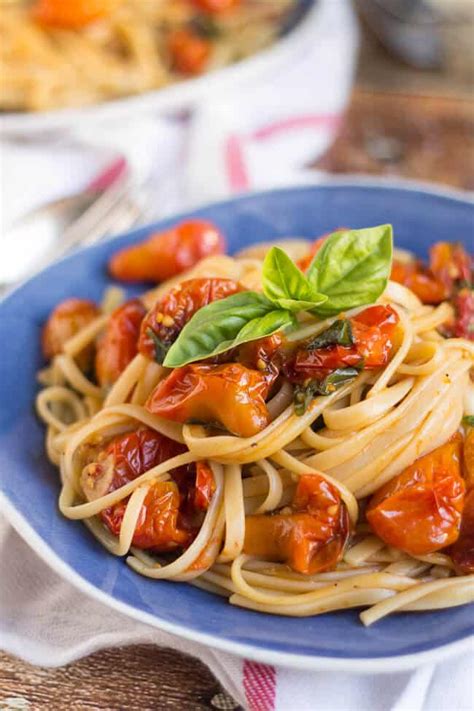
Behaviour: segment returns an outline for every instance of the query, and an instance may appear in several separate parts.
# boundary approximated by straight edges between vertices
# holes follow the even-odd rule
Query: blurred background
[[[172,81],[161,90],[153,63],[149,71],[148,27],[120,18],[120,43],[111,34],[105,17],[94,18],[84,31],[53,25],[54,48],[69,53],[59,86],[50,80],[58,58],[37,26],[18,16],[33,4],[2,0],[0,4],[0,94],[2,98],[0,158],[1,236],[0,287],[6,288],[41,264],[73,248],[112,236],[130,227],[203,202],[249,190],[347,177],[421,181],[470,191],[474,189],[474,0],[318,0],[305,4],[305,13],[282,40],[271,21],[267,33],[255,38],[254,19],[245,18],[225,28],[232,50],[218,56],[208,75],[184,76],[189,65],[176,66],[165,51]],[[2,708],[77,708],[77,688],[81,689],[81,708],[136,708],[136,689],[140,686],[140,708],[235,709],[235,705],[201,662],[168,650],[142,646],[102,651],[62,669],[40,669],[0,654],[0,691],[24,704]],[[99,87],[109,87],[111,102],[85,82],[66,113],[55,111],[80,75],[83,62],[90,62],[89,79],[100,75],[102,51],[114,51],[123,62],[133,61],[134,85],[127,83],[132,73],[109,72]],[[136,0],[145,14],[162,7],[177,15],[173,22],[181,22],[182,0]],[[88,6],[86,0],[37,0],[44,12]],[[254,12],[270,6],[270,16],[280,16],[280,0],[249,0]],[[199,39],[213,38],[215,18],[203,26],[201,0],[195,0],[200,8]],[[248,53],[249,58],[223,71],[220,67]],[[202,45],[190,49],[191,63],[199,60]],[[120,102],[127,93],[138,92],[133,104]]]

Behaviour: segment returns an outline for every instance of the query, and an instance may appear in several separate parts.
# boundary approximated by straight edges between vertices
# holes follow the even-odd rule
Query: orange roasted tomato
[[[370,501],[366,514],[368,522],[375,533],[388,544],[413,555],[425,555],[442,549],[455,542],[459,534],[464,501],[465,483],[461,475],[461,457],[462,439],[460,435],[455,435],[450,441],[419,459],[375,493]]]
[[[121,250],[112,257],[108,265],[110,274],[116,279],[131,282],[147,281],[156,282],[164,281],[189,269],[204,257],[224,253],[226,246],[224,237],[218,228],[208,221],[195,219],[183,222],[163,232],[153,234],[144,241]]]
[[[451,547],[449,551],[450,556],[454,564],[455,569],[458,574],[470,574],[474,573],[474,488],[471,488],[466,495],[459,537]]]
[[[81,477],[82,488],[87,500],[93,500],[115,490],[163,462],[187,450],[184,446],[146,427],[140,427],[137,431],[115,437],[106,447],[95,454],[95,460],[84,468]],[[192,529],[186,528],[186,521],[181,521],[180,506],[182,499],[177,484],[173,482],[157,482],[151,487],[142,506],[132,542],[137,547],[165,551],[173,550],[178,547],[189,545],[195,533]],[[100,516],[113,535],[118,537],[128,498],[102,511]]]
[[[465,286],[471,286],[473,279],[473,262],[471,257],[460,243],[438,242],[430,248],[430,269],[433,274],[445,287],[448,293],[452,294],[454,289]]]
[[[217,14],[224,13],[237,7],[241,4],[241,0],[191,0],[192,4],[198,9],[205,12],[213,14]]]
[[[146,403],[146,408],[151,412],[165,418],[182,423],[194,423],[209,424],[224,428],[233,434],[242,437],[251,437],[266,427],[269,422],[269,415],[265,402],[268,391],[268,385],[263,374],[237,363],[228,363],[223,365],[193,364],[174,369],[171,374],[158,384]]]
[[[202,73],[210,56],[211,50],[211,44],[208,39],[195,32],[190,29],[183,28],[172,31],[167,38],[167,43],[168,49],[171,59],[172,67],[177,71],[186,75],[197,75]]]
[[[177,337],[184,326],[198,310],[210,303],[242,291],[242,287],[236,282],[230,279],[208,278],[199,278],[185,281],[169,291],[165,296],[160,299],[148,313],[142,324],[138,348],[141,353],[147,357],[160,363],[164,360],[167,350]]]
[[[37,0],[32,8],[32,15],[40,24],[67,29],[78,29],[85,26],[94,21],[107,16],[118,6],[118,0]]]
[[[402,284],[415,293],[424,304],[437,304],[448,298],[449,294],[444,283],[437,279],[420,261],[404,262],[394,260],[392,264],[391,280]]]
[[[133,299],[126,302],[115,310],[110,317],[103,335],[97,345],[95,366],[97,379],[101,386],[107,387],[113,384],[138,352],[137,346],[141,323],[146,313],[146,309],[139,299]]]
[[[294,381],[309,379],[321,380],[336,369],[351,367],[363,369],[371,369],[384,366],[388,362],[393,346],[393,339],[399,319],[397,313],[389,306],[376,305],[366,309],[350,319],[338,319],[332,326],[303,348],[298,349],[295,356],[288,369],[288,375]]]
[[[341,498],[337,489],[318,474],[300,476],[289,514],[282,511],[272,514],[251,515],[246,517],[244,553],[286,563],[297,572],[309,575],[333,569],[341,558],[350,533],[350,521],[346,507]]]
[[[51,313],[42,331],[42,350],[45,358],[49,359],[62,352],[64,346],[67,341],[85,327],[99,315],[99,310],[95,303],[87,299],[69,298],[58,305]]]

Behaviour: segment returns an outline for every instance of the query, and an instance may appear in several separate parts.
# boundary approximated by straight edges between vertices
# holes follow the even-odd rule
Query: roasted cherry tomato
[[[407,263],[394,260],[392,264],[391,280],[401,283],[415,293],[424,304],[438,304],[448,297],[449,293],[445,285],[438,279],[419,261],[407,262]]]
[[[437,551],[455,542],[458,538],[464,501],[465,484],[461,474],[461,454],[462,438],[457,434],[450,441],[419,459],[375,493],[370,502],[366,514],[370,526],[379,537],[388,544],[412,555],[423,555]]]
[[[208,278],[199,278],[185,281],[169,291],[165,296],[160,299],[148,313],[142,324],[139,342],[139,351],[150,359],[162,362],[169,347],[177,337],[184,326],[198,310],[214,301],[222,299],[239,292],[243,289],[238,283],[230,279]]]
[[[78,29],[98,19],[108,16],[115,8],[118,4],[117,0],[37,0],[32,9],[33,17],[40,23],[44,25],[68,29]]]
[[[83,492],[88,500],[96,499],[120,487],[163,462],[187,450],[184,446],[146,427],[141,427],[137,431],[118,436],[95,456],[95,461],[87,465],[82,472],[81,481]],[[132,543],[138,547],[166,551],[189,544],[194,534],[192,530],[185,527],[179,518],[179,510],[181,499],[176,482],[158,482],[151,487],[146,497],[140,513]],[[102,511],[101,518],[113,534],[118,537],[128,498]]]
[[[167,38],[167,43],[168,49],[171,59],[172,67],[178,72],[187,75],[197,75],[202,73],[210,56],[211,50],[211,44],[208,39],[198,34],[190,29],[183,28],[172,31]]]
[[[454,321],[444,324],[440,330],[445,336],[450,337],[465,338],[469,340],[474,340],[474,290],[468,288],[464,288],[457,292],[452,299],[452,303],[455,311]]]
[[[432,273],[445,287],[448,294],[452,294],[455,288],[460,288],[471,285],[473,281],[473,266],[472,259],[460,243],[438,242],[430,248],[430,269]]]
[[[112,257],[109,263],[109,271],[114,278],[128,282],[145,281],[160,282],[175,276],[192,267],[204,257],[224,253],[226,246],[224,236],[211,222],[196,219],[183,222],[163,232],[153,234],[144,241],[136,245],[121,250]]]
[[[463,471],[466,484],[468,488],[474,488],[474,427],[469,427],[465,437],[463,451]]]
[[[247,367],[257,370],[263,374],[270,388],[278,377],[280,371],[281,361],[280,349],[281,349],[283,342],[282,334],[276,333],[270,336],[246,343],[239,347],[238,352],[238,361]]]
[[[474,573],[474,488],[471,488],[466,495],[462,517],[459,537],[451,547],[449,552],[455,567],[457,574],[470,574]]]
[[[59,304],[51,313],[43,329],[42,336],[42,346],[43,354],[46,359],[50,359],[56,355],[61,353],[66,342],[97,317],[100,313],[98,307],[91,301],[86,299],[70,298]]]
[[[105,332],[98,342],[95,362],[96,374],[99,384],[106,387],[113,384],[138,352],[137,346],[141,323],[146,313],[146,309],[139,299],[133,299],[128,301],[114,311],[107,324]]]
[[[353,345],[342,345],[336,344],[320,348],[312,348],[311,343],[306,347],[298,349],[294,358],[288,368],[288,376],[295,381],[300,381],[308,378],[319,380],[338,368],[355,367],[363,369],[371,369],[381,367],[388,362],[393,345],[393,339],[398,321],[398,314],[389,306],[376,305],[368,308],[348,320],[350,333]]]
[[[224,13],[237,7],[241,4],[241,0],[190,0],[198,9],[211,14],[217,14]]]
[[[205,461],[200,461],[196,463],[196,470],[195,487],[193,500],[194,508],[198,510],[206,511],[208,508],[216,488],[213,473],[211,468]]]
[[[237,436],[250,437],[265,428],[269,422],[269,415],[265,402],[269,390],[264,376],[259,372],[237,363],[230,363],[223,365],[191,364],[174,370],[170,375],[158,384],[146,403],[146,408],[151,412],[168,419],[183,423],[207,423],[223,427]]]
[[[350,532],[350,523],[347,510],[336,488],[319,475],[302,475],[299,480],[290,513],[282,512],[272,514],[252,515],[246,517],[244,552],[271,560],[285,562],[294,570],[300,573],[309,575],[333,569],[341,558]]]

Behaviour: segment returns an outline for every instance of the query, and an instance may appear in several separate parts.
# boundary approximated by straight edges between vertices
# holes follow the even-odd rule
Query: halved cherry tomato
[[[474,487],[467,494],[465,500],[464,509],[462,515],[461,525],[459,537],[451,547],[449,553],[458,574],[470,574],[474,573]]]
[[[109,262],[109,272],[116,279],[130,282],[143,281],[160,282],[177,275],[190,268],[205,257],[224,253],[226,246],[224,237],[218,228],[208,221],[195,219],[183,222],[163,232],[153,234],[142,242],[122,250],[115,254]]]
[[[98,381],[101,386],[109,386],[113,384],[138,352],[137,346],[141,323],[146,313],[146,309],[139,299],[133,299],[128,301],[114,311],[107,324],[105,332],[98,342],[97,347],[95,367]]]
[[[167,44],[170,55],[173,68],[177,71],[186,75],[198,75],[203,71],[210,56],[211,50],[211,45],[210,41],[189,29],[182,28],[172,31],[167,38]]]
[[[423,555],[437,551],[455,542],[459,535],[464,500],[465,484],[461,474],[461,453],[462,439],[460,435],[455,435],[450,441],[419,459],[375,493],[370,501],[366,514],[370,526],[379,537],[388,544],[413,555]]]
[[[319,475],[315,474],[300,477],[291,508],[291,513],[281,512],[273,514],[253,515],[246,517],[244,553],[287,563],[295,571],[308,575],[333,569],[341,558],[350,532],[350,523],[347,510],[336,488]]]
[[[391,280],[402,284],[415,293],[424,304],[437,304],[446,299],[449,295],[445,285],[439,280],[419,261],[407,262],[407,263],[394,260],[392,264]]]
[[[264,376],[259,372],[236,363],[221,365],[191,364],[174,370],[170,375],[158,384],[146,403],[146,409],[153,413],[168,419],[183,423],[198,422],[222,426],[235,435],[243,437],[250,437],[265,428],[269,422],[269,415],[265,402],[269,390]]]
[[[168,348],[177,337],[184,326],[198,310],[212,302],[242,291],[242,287],[236,282],[230,279],[208,278],[199,278],[185,281],[169,291],[165,296],[160,299],[148,313],[142,324],[138,348],[141,353],[150,359],[162,362]]]
[[[44,25],[58,27],[68,29],[77,29],[83,27],[96,20],[107,16],[116,8],[118,4],[117,0],[37,0],[32,9],[32,14],[35,20]]]
[[[468,488],[474,488],[474,427],[469,427],[465,437],[463,451],[463,471],[466,484]]]
[[[57,305],[50,315],[42,331],[42,349],[44,358],[49,359],[62,352],[64,346],[67,341],[85,327],[99,315],[99,310],[95,303],[86,299],[70,298]]]
[[[396,312],[389,306],[376,305],[366,309],[349,320],[353,342],[352,346],[338,345],[332,345],[322,348],[299,348],[288,368],[288,376],[295,381],[300,381],[309,378],[318,380],[323,378],[331,372],[339,368],[356,367],[366,370],[381,367],[388,362],[393,345],[393,338],[399,318]]]
[[[470,286],[473,281],[473,264],[472,259],[460,243],[438,242],[430,248],[430,269],[435,278],[444,284],[448,294],[453,294],[453,289],[457,286]]]
[[[241,0],[190,0],[198,9],[208,13],[217,14],[223,13],[228,11],[237,7],[241,4]]]
[[[120,487],[161,463],[185,451],[186,447],[146,427],[140,427],[138,430],[116,437],[95,456],[95,461],[86,466],[81,475],[81,481],[83,492],[88,500],[96,499]],[[176,482],[158,482],[151,487],[142,506],[132,542],[134,546],[164,551],[172,550],[179,546],[189,545],[195,532],[186,528],[179,515],[181,499]],[[100,516],[113,535],[118,537],[128,498],[102,511]]]

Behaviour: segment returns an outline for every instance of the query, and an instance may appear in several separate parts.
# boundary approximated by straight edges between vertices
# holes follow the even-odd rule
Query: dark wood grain
[[[0,709],[11,711],[81,711],[87,710],[128,711],[200,711],[232,708],[232,700],[222,693],[222,689],[208,669],[200,661],[168,649],[162,649],[149,645],[137,645],[118,649],[105,650],[61,668],[49,669],[32,666],[4,654],[0,654]]]

